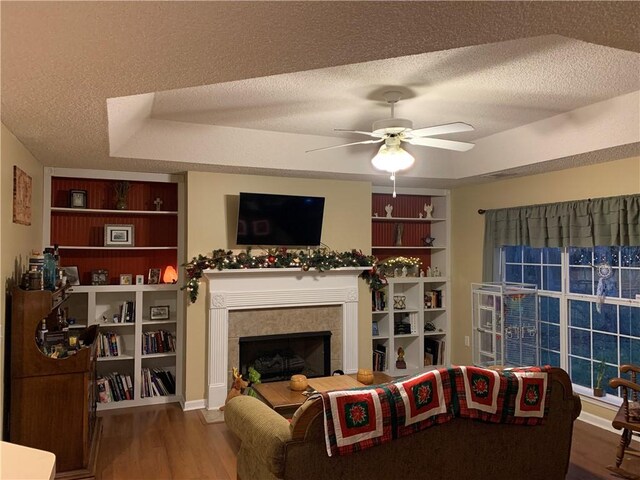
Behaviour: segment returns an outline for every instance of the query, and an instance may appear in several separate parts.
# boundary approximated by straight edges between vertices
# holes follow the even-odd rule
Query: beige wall
[[[187,259],[202,254],[211,255],[212,250],[218,248],[230,248],[229,237],[235,235],[235,218],[231,215],[227,216],[227,204],[236,200],[240,191],[320,196],[326,197],[322,242],[337,251],[360,249],[365,253],[370,253],[371,237],[370,216],[371,188],[369,183],[331,180],[319,180],[190,172],[187,176]],[[195,401],[205,398],[206,386],[206,325],[205,284],[203,280],[198,301],[194,304],[188,305],[185,324],[185,401]],[[371,366],[370,320],[370,306],[367,285],[360,281],[359,338],[359,365]]]
[[[452,363],[467,364],[472,362],[471,348],[464,345],[464,336],[471,336],[471,304],[470,283],[482,281],[482,256],[484,232],[484,216],[477,214],[477,209],[492,209],[582,199],[640,193],[640,158],[631,158],[613,162],[525,177],[498,181],[482,185],[457,188],[451,191],[452,209]],[[586,403],[583,410],[602,416],[608,415],[608,411]]]
[[[0,133],[0,154],[1,158],[0,175],[0,206],[1,212],[0,235],[0,268],[5,289],[10,288],[15,280],[18,279],[28,264],[28,257],[31,249],[42,249],[42,203],[43,167],[24,147],[2,123]],[[13,165],[15,165],[32,177],[32,217],[30,226],[13,223],[12,219],[13,197]],[[4,373],[3,361],[4,357],[4,327],[6,322],[5,307],[5,296],[1,296],[0,353],[0,376]],[[0,412],[2,409],[2,389],[0,393]]]
[[[476,213],[478,208],[488,209],[635,193],[640,193],[640,158],[631,158],[609,163],[455,189],[451,193],[452,209],[452,363],[471,364],[471,349],[464,346],[464,336],[471,335],[469,283],[481,280],[484,218]],[[237,196],[240,191],[326,196],[325,218],[322,241],[335,250],[361,249],[368,254],[371,246],[370,205],[371,188],[369,183],[191,172],[187,175],[187,258],[201,254],[210,254],[213,248],[229,248],[229,236],[235,227],[233,218],[227,218],[227,202]],[[29,251],[42,247],[42,199],[43,167],[2,124],[0,140],[1,162],[0,207],[3,213],[0,228],[0,266],[5,284],[20,275],[28,260]],[[187,401],[205,399],[206,381],[206,310],[204,288],[198,302],[187,307],[185,331],[185,397]],[[25,226],[12,223],[13,165],[18,166],[33,178],[32,226]],[[370,309],[367,286],[361,281],[359,344],[359,366],[371,366]],[[606,417],[610,412],[585,403],[585,410]],[[0,333],[4,332],[4,296],[2,300],[2,321]]]

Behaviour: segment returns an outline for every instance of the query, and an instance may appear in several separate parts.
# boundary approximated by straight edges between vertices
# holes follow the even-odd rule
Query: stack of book
[[[386,367],[386,347],[381,344],[377,344],[374,349],[373,354],[373,371],[385,371]]]
[[[428,337],[424,337],[424,366],[437,365],[443,365],[445,362],[444,352],[445,350],[445,339],[439,339]]]
[[[143,332],[142,343],[142,355],[169,352],[175,352],[175,341],[173,336],[169,331],[164,330]]]
[[[120,335],[119,335],[114,332],[107,331],[105,332],[99,332],[97,338],[97,347],[98,351],[97,353],[98,357],[112,357],[121,355],[123,351],[122,350]]]
[[[147,368],[142,368],[141,396],[142,398],[151,397],[173,395],[175,394],[175,379],[172,373],[163,369],[155,368],[151,369]]]
[[[114,315],[114,323],[133,323],[135,320],[135,302],[131,301],[126,301],[121,304],[120,310],[120,315]]]
[[[134,397],[134,391],[132,381],[130,376],[116,372],[103,376],[99,376],[96,381],[98,392],[98,399],[100,403],[104,403],[117,402],[125,400],[132,400]]]
[[[418,317],[417,312],[404,312],[400,313],[396,313],[394,316],[394,335],[398,335],[417,334],[417,325]]]

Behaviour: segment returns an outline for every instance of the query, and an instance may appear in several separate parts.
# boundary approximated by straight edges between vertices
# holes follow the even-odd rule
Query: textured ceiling
[[[460,120],[474,124],[476,131],[450,138],[479,140],[478,162],[492,155],[480,142],[535,123],[540,131],[543,121],[639,90],[640,3],[634,2],[1,2],[2,121],[41,162],[50,166],[167,172],[197,170],[284,175],[379,179],[369,168],[322,168],[323,156],[317,157],[314,166],[306,167],[297,149],[288,150],[282,162],[262,161],[254,155],[252,161],[190,158],[188,154],[168,158],[143,148],[154,136],[137,139],[133,130],[128,139],[131,155],[110,156],[109,128],[107,99],[156,92],[148,116],[165,127],[180,124],[166,137],[173,138],[184,125],[219,126],[293,134],[301,142],[339,143],[333,127],[369,129],[371,121],[386,117],[388,110],[376,100],[383,85],[402,85],[413,97],[401,102],[396,115],[412,119],[417,127]],[[559,149],[542,157],[487,166],[483,172],[511,170],[519,174],[546,169],[610,160],[638,152],[637,141],[629,143],[628,136],[594,146],[591,153]],[[456,169],[438,178],[426,171],[413,174],[412,186],[449,186],[471,180]],[[353,153],[341,153],[346,161],[362,160]],[[473,171],[474,181],[482,177],[483,170]]]
[[[155,95],[151,117],[171,120],[301,134],[339,136],[334,127],[369,131],[373,121],[389,117],[390,108],[382,99],[383,86],[400,86],[408,99],[400,101],[395,110],[396,116],[412,119],[416,128],[461,120],[474,125],[476,130],[456,138],[468,140],[480,138],[640,89],[640,56],[636,53],[599,46],[558,36],[544,36],[327,68],[162,92]]]

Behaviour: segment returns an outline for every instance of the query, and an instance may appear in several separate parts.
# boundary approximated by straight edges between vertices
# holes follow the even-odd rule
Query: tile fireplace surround
[[[358,343],[358,275],[367,267],[334,269],[324,272],[310,271],[304,272],[299,269],[206,270],[203,275],[207,278],[208,332],[208,376],[207,409],[214,409],[223,405],[229,388],[228,384],[228,368],[229,310],[269,309],[287,307],[297,307],[337,305],[342,307],[342,362],[344,373],[355,373],[357,369]]]

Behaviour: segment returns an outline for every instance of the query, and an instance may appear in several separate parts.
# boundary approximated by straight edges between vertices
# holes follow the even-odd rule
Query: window
[[[584,388],[580,393],[589,394],[595,385],[598,367],[603,359],[606,363],[603,387],[608,395],[616,396],[620,393],[608,387],[608,379],[619,376],[619,365],[630,363],[640,364],[640,303],[634,299],[640,294],[640,247],[550,248],[534,248],[522,246],[506,246],[501,249],[501,276],[503,281],[537,284],[539,291],[540,333],[540,353],[541,363],[561,367],[568,371],[573,383]],[[607,397],[613,402],[613,397]]]

